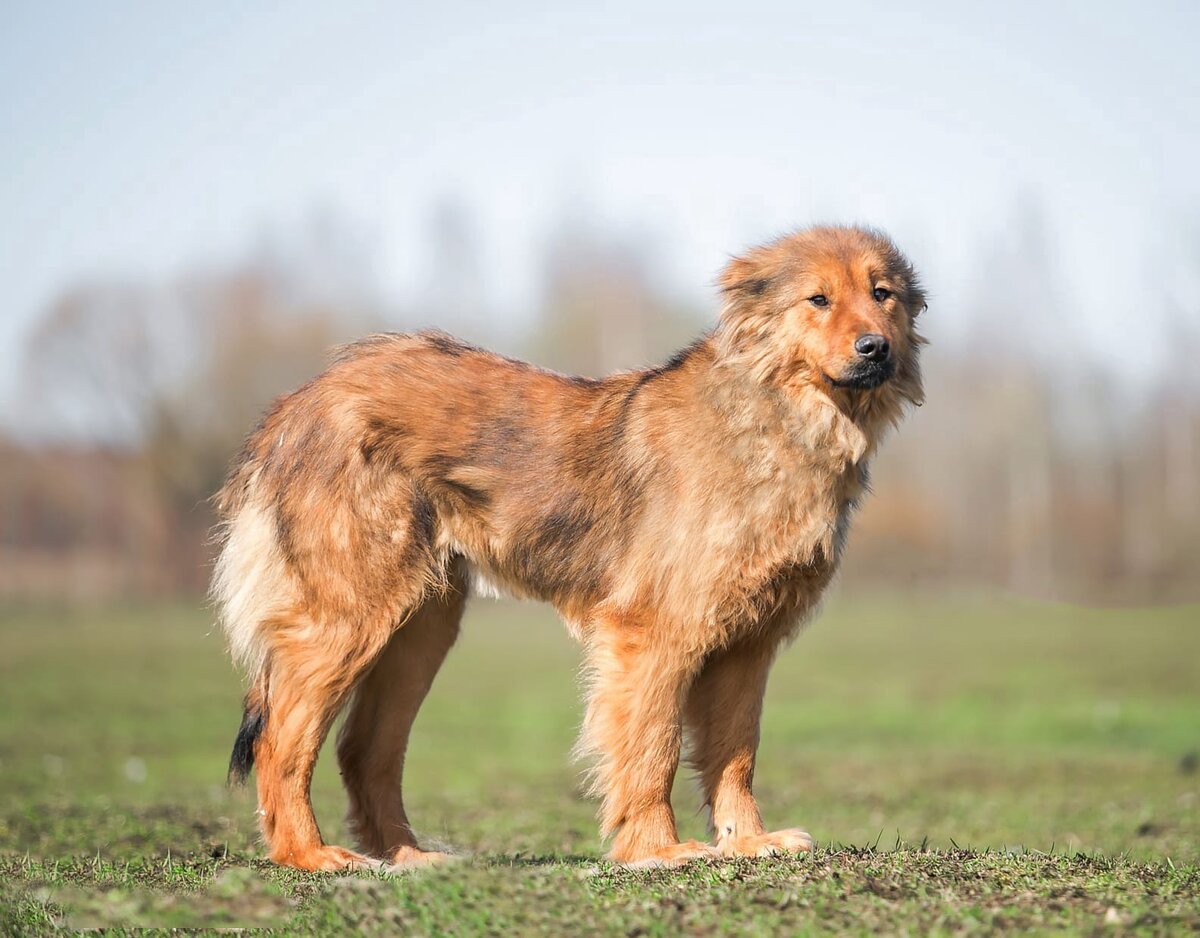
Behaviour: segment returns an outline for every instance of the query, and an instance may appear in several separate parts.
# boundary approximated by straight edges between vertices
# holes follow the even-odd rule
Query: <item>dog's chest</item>
[[[788,451],[782,447],[771,456],[761,457],[753,472],[746,473],[743,485],[712,521],[706,568],[721,571],[709,585],[710,616],[730,629],[770,621],[793,622],[814,608],[836,571],[841,558],[855,506],[866,487],[866,464],[836,459],[836,454]]]
[[[760,561],[776,569],[838,563],[853,511],[866,488],[868,476],[866,457],[855,441],[844,443],[832,433],[817,441],[793,434],[765,438],[756,459],[743,461],[740,491],[744,494],[744,505],[738,506],[739,498],[732,499],[732,505],[743,508],[743,534],[749,554],[762,556]]]
[[[854,505],[864,489],[867,448],[864,435],[832,407],[817,405],[796,418],[766,403],[756,409],[745,407],[723,417],[722,433],[696,434],[675,440],[677,456],[664,467],[661,487],[644,500],[644,514],[616,575],[610,601],[615,605],[658,609],[658,614],[677,622],[710,622],[726,640],[739,629],[761,623],[787,608],[812,608],[834,574],[842,552]]]
[[[831,473],[822,480],[810,476],[793,490],[780,494],[777,510],[768,518],[760,519],[760,531],[768,535],[756,539],[755,547],[747,560],[769,571],[768,580],[783,582],[795,579],[806,581],[831,577],[840,562],[854,511],[865,488],[866,465],[848,465],[841,472]]]

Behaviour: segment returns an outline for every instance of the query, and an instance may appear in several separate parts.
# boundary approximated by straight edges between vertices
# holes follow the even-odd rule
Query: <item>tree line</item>
[[[49,306],[28,336],[21,373],[21,433],[0,434],[0,598],[154,596],[199,593],[207,581],[213,518],[209,502],[248,429],[273,397],[298,385],[324,367],[331,347],[371,331],[436,325],[553,368],[590,375],[653,363],[692,338],[714,315],[675,298],[652,274],[644,245],[579,226],[558,233],[545,249],[537,313],[516,329],[488,304],[468,216],[450,207],[433,218],[427,288],[407,306],[381,300],[355,237],[328,224],[229,264],[188,272],[166,283],[102,280],[76,284]],[[887,444],[874,470],[876,489],[853,533],[845,577],[853,585],[994,585],[1036,595],[1094,602],[1196,599],[1200,548],[1200,382],[1194,368],[1169,368],[1128,381],[1103,360],[1062,361],[1044,350],[1038,316],[1073,320],[1034,223],[984,258],[989,280],[1009,286],[960,299],[955,328],[926,350],[927,402]],[[1183,348],[1200,348],[1200,312],[1162,299],[1161,320]]]

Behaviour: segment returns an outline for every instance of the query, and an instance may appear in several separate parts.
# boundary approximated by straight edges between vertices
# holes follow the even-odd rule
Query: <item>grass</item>
[[[270,866],[256,841],[252,793],[224,788],[224,767],[240,715],[240,688],[204,611],[180,605],[99,610],[6,609],[0,619],[0,932],[34,935],[61,927],[273,926],[329,935],[352,929],[423,934],[610,932],[626,934],[821,932],[964,933],[999,929],[1175,931],[1200,926],[1200,609],[1086,610],[987,598],[842,598],[781,659],[772,677],[756,788],[769,826],[805,826],[820,845],[811,857],[693,865],[676,871],[626,871],[606,863],[569,751],[580,716],[575,679],[578,654],[546,609],[479,602],[416,727],[406,784],[410,813],[426,839],[460,849],[468,858],[442,869],[404,876],[303,874]],[[345,840],[336,770],[328,748],[318,768],[313,799],[329,840]],[[682,772],[675,799],[683,836],[704,836],[691,783]]]

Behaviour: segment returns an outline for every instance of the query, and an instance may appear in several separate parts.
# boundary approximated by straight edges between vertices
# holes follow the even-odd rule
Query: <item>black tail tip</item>
[[[235,785],[244,783],[254,764],[254,746],[266,726],[267,715],[264,707],[247,699],[240,728],[236,737],[230,759],[227,780],[228,784]]]

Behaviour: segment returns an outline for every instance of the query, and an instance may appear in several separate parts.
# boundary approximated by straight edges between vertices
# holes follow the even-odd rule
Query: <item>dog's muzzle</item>
[[[862,390],[868,390],[881,386],[895,375],[896,368],[894,359],[888,358],[880,361],[861,359],[852,363],[836,378],[829,378],[834,387]]]

